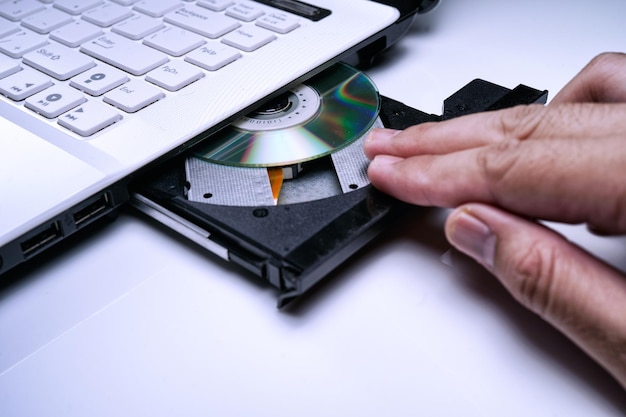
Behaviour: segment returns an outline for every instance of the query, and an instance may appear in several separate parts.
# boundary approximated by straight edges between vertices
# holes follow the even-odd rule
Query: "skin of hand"
[[[558,93],[547,106],[530,105],[466,116],[444,122],[419,124],[402,131],[375,129],[365,141],[365,153],[371,161],[368,174],[375,187],[401,200],[418,205],[456,208],[447,219],[445,233],[451,244],[477,261],[497,277],[518,301],[560,330],[605,368],[626,389],[626,276],[570,242],[552,230],[537,222],[543,220],[575,224],[586,223],[591,231],[605,235],[626,233],[626,54],[606,53],[596,57]]]

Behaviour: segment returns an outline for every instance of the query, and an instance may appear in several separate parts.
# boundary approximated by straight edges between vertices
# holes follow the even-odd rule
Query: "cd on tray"
[[[353,191],[369,184],[366,173],[368,161],[363,152],[362,140],[373,127],[382,126],[378,118],[380,99],[376,86],[365,74],[345,65],[338,65],[324,74],[290,90],[250,114],[243,117],[213,136],[189,156],[185,163],[188,185],[187,196],[190,201],[221,205],[252,206],[301,203]]]
[[[340,149],[361,137],[371,128],[375,121],[380,107],[378,91],[371,80],[365,74],[345,65],[339,65],[326,72],[320,77],[316,77],[278,97],[252,113],[238,120],[214,136],[194,152],[198,157],[211,162],[244,167],[266,167],[291,165],[319,158]]]
[[[375,190],[367,178],[368,161],[363,152],[363,140],[372,128],[382,126],[398,129],[425,122],[435,122],[479,111],[493,110],[519,104],[546,103],[547,92],[520,85],[511,90],[482,80],[474,80],[444,101],[442,116],[425,113],[380,95],[372,81],[362,72],[343,64],[336,65],[267,103],[206,140],[202,144],[151,172],[135,184],[132,202],[138,209],[217,255],[241,267],[279,289],[278,306],[283,306],[309,289],[375,237],[405,205]]]

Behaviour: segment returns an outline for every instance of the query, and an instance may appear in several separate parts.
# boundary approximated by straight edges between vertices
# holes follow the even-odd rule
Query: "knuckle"
[[[586,128],[590,120],[594,120],[600,117],[607,118],[607,109],[597,106],[591,107],[581,103],[569,103],[565,104],[544,106],[539,104],[521,105],[502,111],[496,122],[503,138],[524,141],[532,139],[542,139],[554,137],[562,137],[565,132],[575,131]],[[599,112],[599,114],[590,115],[591,111]]]
[[[620,70],[626,61],[626,54],[622,53],[612,52],[605,52],[597,55],[589,62],[585,69],[586,70],[592,73],[600,72],[604,72],[606,70],[611,70],[618,67]]]
[[[424,141],[424,138],[429,138],[436,137],[436,134],[439,130],[441,124],[435,123],[418,123],[420,124],[413,125],[406,128],[400,136],[404,140],[401,144],[410,148],[413,149],[413,147],[418,146]],[[400,141],[396,140],[396,144]]]
[[[498,128],[504,138],[511,138],[519,140],[525,140],[531,138],[537,129],[541,126],[544,119],[544,111],[545,107],[542,105],[520,105],[504,110],[500,111],[499,116],[495,122],[499,124]]]
[[[595,87],[590,91],[592,101],[599,102],[608,101],[615,102],[619,102],[623,101],[623,72],[626,65],[626,54],[620,53],[607,52],[594,57],[581,72],[586,82]]]
[[[524,305],[533,311],[542,316],[546,315],[551,308],[553,301],[555,286],[557,278],[556,274],[557,254],[553,247],[545,244],[537,243],[538,244],[529,245],[512,259],[507,267],[505,272],[508,276],[513,277],[512,284],[513,286],[512,291],[516,298]]]
[[[510,173],[514,171],[520,156],[520,151],[521,143],[518,141],[502,141],[491,146],[480,149],[477,155],[477,164],[480,169],[490,191],[492,198],[496,199],[499,194],[497,191],[500,187],[500,184],[504,183],[510,177]]]

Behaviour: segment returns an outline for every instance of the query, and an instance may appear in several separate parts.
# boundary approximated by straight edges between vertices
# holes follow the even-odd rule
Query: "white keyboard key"
[[[11,1],[6,1],[0,4],[0,16],[1,16],[12,21],[18,21],[29,15],[46,9],[45,8],[44,4],[36,0],[13,0]]]
[[[42,34],[47,34],[60,27],[72,22],[73,20],[71,16],[57,9],[51,8],[26,17],[22,21],[23,26]]]
[[[34,95],[25,101],[25,107],[26,107],[42,115],[47,118],[54,118],[70,110],[86,101],[85,97],[79,92],[63,85],[55,85],[41,92]]]
[[[173,61],[153,70],[146,75],[146,80],[170,91],[177,91],[190,84],[204,77],[204,73],[199,69],[187,63],[179,61]]]
[[[82,19],[102,27],[108,27],[120,22],[132,16],[132,11],[125,7],[112,3],[108,3],[93,9],[91,9],[82,14]]]
[[[263,10],[259,7],[254,6],[250,4],[245,4],[241,4],[233,5],[226,10],[226,15],[246,22],[250,22],[256,19],[264,14]]]
[[[159,50],[173,56],[178,57],[202,45],[206,42],[203,37],[200,36],[187,30],[175,27],[169,27],[147,37],[143,40],[144,44]]]
[[[63,44],[70,47],[76,47],[104,33],[101,28],[85,21],[77,20],[50,33],[50,38]]]
[[[251,52],[271,42],[277,38],[275,34],[264,29],[252,26],[246,26],[238,29],[228,34],[222,38],[222,42],[226,44],[237,48],[247,52]]]
[[[159,66],[168,62],[167,56],[160,52],[141,44],[112,33],[101,36],[81,46],[81,51],[112,65],[122,69],[134,75],[142,75]]]
[[[20,30],[20,31],[4,38],[0,38],[0,51],[1,51],[13,58],[20,58],[25,54],[37,48],[45,45],[48,43],[45,37],[30,31]]]
[[[199,0],[197,3],[199,6],[207,8],[211,10],[219,12],[224,11],[228,7],[234,4],[235,2],[231,0]]]
[[[53,84],[49,78],[37,71],[26,68],[1,80],[0,81],[0,93],[16,101],[24,100],[28,97],[41,91]]]
[[[194,32],[206,37],[215,39],[239,27],[240,23],[236,20],[194,5],[187,5],[168,13],[165,17],[165,21],[183,28]]]
[[[78,15],[90,9],[103,4],[103,0],[57,0],[54,5],[54,7],[64,11],[73,15]]]
[[[297,20],[294,19],[283,13],[272,12],[265,15],[256,21],[256,25],[273,31],[282,34],[286,34],[299,27],[300,25]]]
[[[214,42],[201,47],[185,56],[185,61],[189,62],[200,67],[210,71],[215,71],[233,62],[242,57],[241,53],[235,49],[225,45]]]
[[[130,6],[138,1],[139,0],[111,0],[123,6]]]
[[[123,118],[119,113],[109,106],[93,101],[88,101],[73,110],[61,116],[58,120],[58,124],[82,136],[87,137],[119,121]]]
[[[23,62],[59,80],[66,80],[96,65],[94,60],[87,56],[77,51],[61,45],[51,43],[24,55]]]
[[[162,17],[167,13],[180,6],[184,3],[178,0],[142,0],[134,4],[133,9],[141,12],[153,17]]]
[[[70,85],[93,96],[99,96],[121,85],[130,80],[126,73],[111,67],[104,65],[99,65],[83,73],[71,80]]]
[[[18,25],[16,23],[8,21],[5,19],[0,19],[0,37],[8,36],[9,35],[18,32],[20,29]]]
[[[166,96],[162,91],[142,81],[133,80],[107,93],[103,98],[104,102],[108,103],[129,113],[133,113],[157,101]]]
[[[112,27],[112,31],[119,34],[134,40],[138,40],[165,27],[161,19],[152,18],[140,13]]]
[[[0,79],[4,78],[21,70],[21,67],[19,61],[15,60],[4,55],[0,53]]]

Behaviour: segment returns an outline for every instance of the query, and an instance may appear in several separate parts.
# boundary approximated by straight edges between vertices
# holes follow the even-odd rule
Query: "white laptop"
[[[399,38],[416,13],[429,9],[437,1],[408,1],[314,0],[308,3],[292,0],[5,0],[0,2],[0,274],[31,258],[128,201],[127,183],[134,173],[153,162],[184,150],[253,108],[257,103],[319,72],[339,60],[357,61],[367,59]]]

